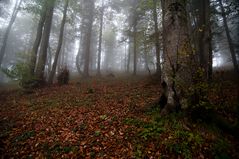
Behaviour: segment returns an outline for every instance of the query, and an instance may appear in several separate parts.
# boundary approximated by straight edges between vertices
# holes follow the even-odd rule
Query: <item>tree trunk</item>
[[[31,52],[30,69],[32,75],[34,75],[34,73],[36,65],[37,59],[37,55],[38,51],[42,36],[42,32],[46,17],[46,1],[44,1],[43,4],[41,13],[40,18],[37,29],[37,33],[36,38],[34,42],[33,47]]]
[[[48,76],[47,76],[48,78],[52,69],[52,52],[50,46],[48,48],[48,53],[47,57],[48,57],[47,61],[47,65],[48,69],[47,72]]]
[[[131,39],[129,35],[128,49],[128,53],[127,64],[127,73],[131,72],[130,71],[130,67],[131,55]]]
[[[164,45],[164,62],[163,66],[164,70],[163,79],[164,79],[163,86],[165,90],[163,95],[167,98],[167,104],[164,110],[171,108],[175,108],[178,112],[181,108],[181,104],[184,99],[183,95],[184,89],[189,87],[192,79],[191,72],[190,68],[192,67],[191,62],[191,48],[189,38],[187,26],[186,2],[178,0],[162,0],[162,5],[164,13],[163,19],[164,25],[163,23]]]
[[[159,77],[160,82],[161,80],[161,69],[160,54],[160,47],[159,38],[158,23],[157,8],[157,0],[153,0],[153,4],[154,2],[153,7],[154,5],[153,12],[154,24],[155,36],[155,40],[156,56],[157,63],[156,66],[156,73]]]
[[[45,21],[43,33],[41,43],[39,55],[38,65],[37,66],[35,74],[39,81],[43,82],[45,81],[44,77],[44,73],[46,61],[47,55],[47,50],[49,42],[49,40],[51,29],[52,19],[54,10],[54,6],[55,0],[51,0],[53,1],[47,1],[47,8],[46,19]]]
[[[211,37],[210,12],[210,4],[209,0],[203,0],[199,3],[199,8],[198,29],[198,38],[199,36],[198,42],[199,46],[198,47],[199,51],[200,63],[201,67],[204,69],[205,73],[205,80],[206,78],[209,82],[211,80],[212,76],[212,56]]]
[[[102,5],[100,19],[100,30],[99,39],[98,58],[98,59],[97,74],[99,75],[101,74],[100,69],[101,71],[101,56],[102,42],[102,38],[103,24],[104,9],[104,0],[102,0]]]
[[[144,54],[145,64],[145,68],[146,72],[150,73],[148,74],[151,75],[151,72],[149,66],[148,57],[147,50],[146,37],[146,33],[144,33],[144,40],[143,44]]]
[[[134,40],[133,38],[134,44],[134,49],[133,47],[134,51],[133,49],[134,55],[134,62],[133,75],[136,75],[137,71],[137,30],[136,25],[137,27],[137,20],[136,17],[133,25],[133,36]]]
[[[14,24],[16,18],[23,0],[19,0],[21,1],[16,1],[14,9],[9,23],[3,38],[3,42],[0,52],[0,66],[1,66],[5,53],[6,48],[9,35],[10,32],[13,24]]]
[[[90,56],[91,39],[91,38],[93,22],[94,14],[94,0],[85,0],[84,2],[86,3],[86,7],[85,8],[89,10],[87,10],[87,14],[86,16],[87,22],[85,22],[86,24],[85,23],[86,29],[86,34],[85,32],[84,42],[85,48],[83,53],[85,54],[84,73],[83,71],[84,77],[89,77],[89,72]]]
[[[52,68],[49,78],[48,83],[51,84],[53,83],[53,81],[56,71],[57,63],[58,59],[61,49],[63,40],[64,30],[66,19],[67,14],[67,10],[69,2],[69,0],[66,0],[65,2],[63,14],[63,17],[61,25],[59,39],[57,49],[55,55],[55,57]]]
[[[235,49],[234,48],[232,39],[230,34],[229,27],[228,27],[226,15],[224,7],[222,3],[222,0],[219,0],[219,3],[222,14],[223,21],[226,34],[228,42],[229,48],[231,54],[233,65],[234,65],[234,69],[237,74],[239,74],[239,69],[236,57]]]

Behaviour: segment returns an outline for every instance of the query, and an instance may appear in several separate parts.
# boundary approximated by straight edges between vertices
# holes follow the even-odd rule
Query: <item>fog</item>
[[[70,0],[66,13],[66,18],[63,35],[63,38],[57,64],[56,75],[65,65],[70,70],[71,74],[83,76],[86,60],[89,60],[87,68],[90,76],[94,76],[100,73],[106,75],[110,73],[133,74],[136,70],[137,74],[155,74],[157,67],[156,51],[153,37],[155,32],[154,25],[153,12],[151,8],[146,6],[146,2],[135,1],[97,0],[93,1],[94,4],[87,4],[88,2],[74,0]],[[40,1],[28,0],[0,0],[0,46],[3,47],[5,39],[6,44],[1,65],[1,69],[10,69],[18,63],[28,63],[30,59],[33,46],[36,39],[39,20],[40,20],[42,5]],[[233,69],[233,64],[223,23],[223,18],[216,14],[211,16],[212,25],[211,27],[212,31],[213,67],[215,70],[220,69]],[[50,33],[49,42],[47,49],[47,55],[44,68],[44,76],[47,80],[50,74],[59,41],[60,29],[63,17],[64,1],[58,0],[55,3]],[[235,47],[237,62],[238,60],[238,36],[239,38],[238,19],[233,18],[238,15],[236,11],[228,15],[228,25],[231,32],[231,37]],[[162,33],[162,12],[159,5],[157,9],[158,29],[160,33],[159,38],[161,56],[160,56],[162,62],[163,60]],[[92,13],[92,27],[90,30],[89,49],[89,59],[85,58],[87,44],[85,39],[89,36],[88,28],[91,22],[89,6],[93,5]],[[2,83],[11,80],[1,70],[0,77]],[[8,34],[6,33],[11,21],[13,21]],[[218,2],[212,2],[211,4],[212,8]],[[39,47],[37,57],[37,63],[39,59]],[[134,23],[136,23],[136,31],[134,29]],[[136,40],[133,34],[137,34]],[[219,6],[214,9],[220,10]],[[16,18],[13,17],[16,11]]]
[[[187,159],[196,158],[200,159],[211,158],[221,159],[226,158],[239,158],[239,25],[239,0],[0,0],[0,158],[69,158],[73,159],[86,158],[113,158],[140,159],[168,158]]]

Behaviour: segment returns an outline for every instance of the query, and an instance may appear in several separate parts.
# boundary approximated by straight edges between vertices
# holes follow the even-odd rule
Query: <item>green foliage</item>
[[[96,132],[95,130],[95,136],[100,136],[101,135],[101,131],[97,130]]]
[[[10,68],[3,69],[2,67],[2,72],[6,75],[13,80],[14,80],[18,81],[20,86],[23,88],[27,89],[28,88],[33,88],[37,86],[38,82],[37,78],[30,73],[30,68],[28,64],[24,63],[17,63],[17,64]]]
[[[127,118],[122,121],[126,124],[131,125],[133,125],[139,128],[143,128],[138,132],[138,136],[144,138],[146,140],[153,138],[157,138],[162,132],[164,132],[165,129],[163,127],[163,122],[152,121],[150,122],[145,122],[135,118]]]
[[[15,142],[24,141],[34,136],[35,136],[35,131],[29,131],[25,132],[22,134],[18,136],[14,139]]]
[[[100,118],[102,120],[106,120],[107,119],[107,115],[101,115]]]
[[[123,121],[124,123],[129,125],[133,125],[137,127],[140,127],[146,123],[136,118],[125,118]]]
[[[139,136],[140,136],[146,140],[152,138],[158,138],[161,133],[165,131],[165,128],[163,128],[163,123],[161,122],[153,122],[149,123],[145,125],[144,124],[144,128],[143,130],[139,132]]]
[[[136,145],[135,151],[134,155],[136,156],[134,157],[138,159],[143,158],[142,145],[138,144],[139,145]]]
[[[193,78],[193,83],[189,89],[188,88],[187,95],[189,99],[188,102],[189,107],[189,111],[191,112],[193,118],[199,120],[203,119],[204,120],[208,120],[208,116],[209,118],[210,116],[211,111],[215,108],[213,104],[208,99],[210,91],[210,86],[209,84],[204,77],[205,73],[204,69],[200,68],[194,73]]]
[[[172,132],[172,135],[168,137],[168,140],[165,140],[163,143],[166,147],[171,153],[175,153],[179,155],[183,155],[185,159],[186,158],[192,158],[192,155],[195,150],[197,150],[203,142],[203,141],[202,137],[198,134],[190,132],[190,131],[183,130],[177,129],[179,130],[175,130],[173,134]]]
[[[227,151],[229,147],[229,145],[227,141],[223,139],[220,138],[216,140],[213,146],[213,153],[216,159],[230,159],[230,158],[227,153]]]
[[[59,84],[61,85],[68,84],[69,80],[69,71],[67,67],[65,67],[65,68],[61,70],[57,78]]]

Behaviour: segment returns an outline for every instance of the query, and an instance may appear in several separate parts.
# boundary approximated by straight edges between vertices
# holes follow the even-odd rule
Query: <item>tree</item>
[[[69,0],[65,0],[65,2],[63,14],[63,18],[61,24],[59,39],[57,49],[55,54],[55,58],[53,63],[52,70],[51,70],[48,82],[49,83],[51,84],[53,81],[56,70],[58,58],[61,50],[63,40],[64,30],[65,24],[66,22],[67,10],[69,2]]]
[[[167,104],[164,110],[171,108],[175,108],[178,112],[181,108],[181,103],[184,99],[183,94],[184,88],[190,86],[192,76],[191,75],[192,70],[189,69],[192,67],[191,62],[192,55],[191,54],[191,49],[187,26],[186,1],[176,0],[177,1],[169,0],[162,0],[163,20],[163,38],[164,52],[163,56],[164,60],[163,69],[163,78],[164,82],[163,83],[163,87],[165,91],[164,95],[167,100]],[[182,98],[179,97],[182,96]]]
[[[133,75],[136,75],[137,71],[137,27],[139,15],[137,14],[139,14],[138,10],[139,12],[138,4],[139,6],[139,1],[137,0],[132,0],[132,3],[131,4],[133,9],[132,12],[132,19],[131,24],[132,22],[131,26],[133,31],[132,30],[133,34],[132,32],[133,36],[133,49],[134,57],[133,62],[134,60],[133,65]]]
[[[5,33],[3,38],[3,42],[0,52],[0,66],[1,66],[5,53],[6,48],[9,34],[14,23],[18,13],[20,9],[21,3],[22,5],[23,0],[20,0],[16,1],[15,5],[10,21],[8,25]]]
[[[160,45],[159,38],[158,23],[157,8],[157,0],[153,0],[153,15],[154,23],[155,37],[155,41],[156,57],[157,62],[156,65],[156,73],[160,78],[161,81],[161,69],[160,54]]]
[[[134,13],[134,17],[133,28],[133,39],[134,45],[133,49],[134,55],[134,64],[133,71],[133,75],[136,75],[137,69],[137,17],[136,13]]]
[[[55,0],[51,0],[47,1],[47,6],[46,17],[44,25],[44,30],[43,30],[41,43],[39,55],[38,63],[37,65],[35,74],[39,81],[43,82],[44,81],[45,81],[44,77],[45,63],[46,65],[47,52],[49,41],[49,40],[51,29],[52,20],[54,8]]]
[[[83,0],[84,13],[82,23],[84,32],[83,44],[84,45],[83,52],[85,60],[84,64],[84,68],[83,75],[84,77],[88,77],[89,75],[89,71],[90,57],[91,39],[92,29],[94,18],[94,5],[95,1],[93,0]]]
[[[40,19],[38,23],[36,38],[35,39],[31,52],[30,69],[32,75],[34,75],[34,73],[36,65],[37,59],[37,55],[38,51],[42,36],[42,32],[46,17],[46,0],[42,2],[42,7],[40,17]]]
[[[110,72],[113,67],[115,63],[115,61],[113,57],[114,57],[114,52],[116,40],[116,35],[115,31],[108,28],[107,28],[105,32],[104,33],[104,38],[105,54],[105,60],[104,58],[105,69]]]
[[[228,43],[229,49],[231,54],[232,60],[234,67],[235,72],[238,74],[239,74],[239,69],[236,57],[235,49],[234,48],[232,39],[230,33],[227,21],[226,14],[222,1],[223,0],[219,0],[219,4],[221,11],[221,15],[223,19],[224,28],[225,30]]]
[[[102,74],[100,73],[101,67],[100,69],[101,63],[101,56],[102,42],[102,38],[103,24],[104,9],[104,0],[102,0],[102,3],[100,17],[100,28],[99,39],[98,54],[98,58],[97,69],[97,73],[98,75]]]
[[[210,16],[210,4],[209,0],[201,0],[196,4],[198,4],[198,8],[199,14],[197,21],[198,26],[197,30],[198,34],[198,51],[200,62],[201,67],[204,69],[205,73],[205,79],[211,80],[212,78],[212,50],[211,41],[212,37],[211,33]]]

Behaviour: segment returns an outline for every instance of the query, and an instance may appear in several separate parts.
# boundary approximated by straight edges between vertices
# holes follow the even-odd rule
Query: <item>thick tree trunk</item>
[[[181,104],[184,99],[183,95],[184,89],[190,86],[192,76],[191,75],[191,48],[189,39],[187,31],[188,31],[187,26],[186,2],[178,0],[162,0],[164,14],[163,18],[164,18],[163,30],[164,34],[164,62],[163,67],[164,71],[163,78],[164,79],[163,86],[165,90],[163,95],[167,98],[167,104],[164,110],[171,108],[177,109],[177,111],[181,109]]]
[[[104,9],[104,0],[102,0],[101,12],[100,19],[100,29],[99,40],[98,53],[98,57],[97,70],[97,74],[99,75],[101,74],[100,70],[101,72],[101,57],[102,43],[102,38],[103,24]]]
[[[229,27],[228,27],[226,15],[224,7],[222,3],[222,0],[219,0],[219,3],[222,14],[223,21],[226,34],[228,42],[229,48],[231,54],[232,60],[233,66],[234,64],[234,69],[237,74],[239,74],[239,69],[236,57],[235,49],[234,48],[232,39],[230,34]]]
[[[0,52],[0,66],[1,66],[5,53],[6,48],[9,35],[9,34],[14,23],[21,6],[23,0],[19,0],[21,1],[16,1],[15,5],[10,21],[8,25],[5,33],[3,38],[3,42]]]
[[[155,40],[156,56],[157,63],[156,66],[156,73],[159,77],[159,78],[161,82],[161,69],[160,54],[160,45],[159,38],[158,23],[157,8],[157,0],[153,0],[154,5],[152,6],[154,6],[153,11],[154,24],[155,36]]]
[[[199,4],[199,8],[198,29],[198,44],[199,44],[198,48],[200,60],[200,64],[203,69],[204,69],[205,73],[205,78],[210,81],[212,77],[212,54],[211,39],[210,12],[210,4],[209,0],[200,0]]]
[[[88,9],[87,12],[88,13],[86,17],[87,21],[85,25],[87,26],[85,35],[84,40],[85,49],[84,50],[85,58],[84,69],[83,73],[84,77],[89,77],[89,70],[90,58],[90,54],[91,40],[92,28],[94,16],[94,0],[85,0],[86,5],[87,3],[86,8]]]
[[[47,1],[47,8],[46,19],[45,21],[43,33],[41,43],[40,49],[38,62],[35,74],[39,81],[43,82],[44,81],[45,81],[44,77],[44,73],[46,61],[47,55],[47,47],[48,49],[49,40],[51,29],[52,19],[53,15],[54,7],[55,0],[51,0],[53,1]]]
[[[37,29],[37,33],[36,38],[34,42],[33,47],[31,52],[30,69],[32,75],[34,75],[34,73],[36,65],[37,59],[37,55],[38,51],[42,36],[42,32],[46,17],[46,1],[44,1],[43,4],[41,13],[40,18]]]
[[[69,0],[66,0],[65,2],[63,14],[63,17],[60,29],[60,33],[59,38],[57,49],[55,55],[55,57],[52,68],[49,78],[48,83],[51,84],[53,83],[53,81],[56,71],[57,63],[58,59],[61,49],[63,40],[64,30],[65,24],[66,22],[67,10],[69,2]]]

